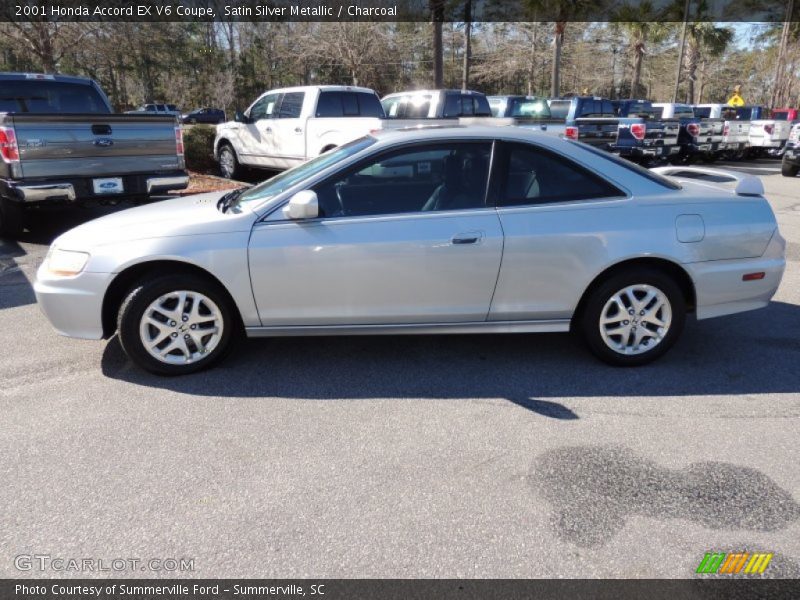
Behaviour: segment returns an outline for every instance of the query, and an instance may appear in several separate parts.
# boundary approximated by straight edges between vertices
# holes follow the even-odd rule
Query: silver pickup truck
[[[182,133],[175,116],[113,115],[108,99],[96,83],[89,79],[69,76],[7,73],[0,76],[0,235],[16,235],[23,229],[24,209],[59,203],[105,202],[133,197],[138,198],[186,187],[188,180],[184,162]]]

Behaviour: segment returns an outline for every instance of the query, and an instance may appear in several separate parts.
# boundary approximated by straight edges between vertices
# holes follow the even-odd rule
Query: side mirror
[[[234,117],[234,121],[237,122],[242,123],[246,123],[248,122],[248,118],[241,112],[240,111],[236,111]]]
[[[287,218],[293,220],[311,219],[319,217],[319,210],[317,194],[311,190],[303,190],[292,196],[288,203],[283,209],[283,215]]]

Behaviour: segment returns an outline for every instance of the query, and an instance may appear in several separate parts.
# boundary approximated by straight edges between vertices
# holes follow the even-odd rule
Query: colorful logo
[[[695,573],[710,574],[760,574],[764,572],[769,564],[773,557],[773,553],[754,553],[742,552],[736,553],[708,552],[704,557],[697,568]]]

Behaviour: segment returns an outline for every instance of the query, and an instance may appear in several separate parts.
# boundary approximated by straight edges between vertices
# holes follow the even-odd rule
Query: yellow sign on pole
[[[729,99],[727,103],[729,106],[738,107],[744,106],[745,103],[744,100],[738,93],[734,92],[734,93]]]

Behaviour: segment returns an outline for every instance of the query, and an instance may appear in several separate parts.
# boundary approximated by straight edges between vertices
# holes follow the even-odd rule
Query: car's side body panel
[[[254,228],[249,255],[252,284],[263,326],[424,323],[483,321],[488,312],[502,256],[503,236],[498,217],[493,209],[464,211],[415,213],[375,217],[320,219],[302,223],[284,221],[261,223]],[[457,237],[463,234],[474,235],[480,239],[473,243],[457,243]]]

